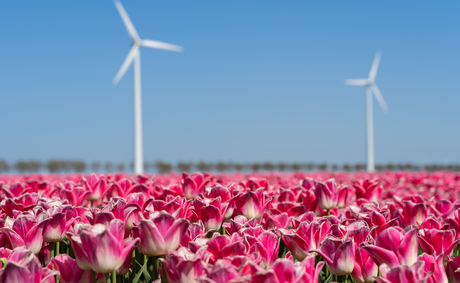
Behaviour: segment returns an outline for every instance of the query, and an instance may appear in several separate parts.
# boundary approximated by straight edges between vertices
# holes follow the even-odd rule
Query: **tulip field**
[[[375,282],[379,283],[460,282],[460,201],[460,172],[407,172],[374,173],[310,172],[219,173],[165,174],[136,176],[127,174],[55,175],[0,175],[0,282],[50,282],[73,283],[79,282],[260,283]]]

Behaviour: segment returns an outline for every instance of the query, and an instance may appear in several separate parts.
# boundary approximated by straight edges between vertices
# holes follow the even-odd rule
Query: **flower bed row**
[[[0,256],[2,264],[0,282],[175,282],[219,283],[364,282],[460,282],[460,260],[458,243],[460,239],[460,213],[459,208],[460,174],[449,172],[324,173],[295,173],[221,174],[178,174],[138,176],[120,174],[106,175],[0,175]]]

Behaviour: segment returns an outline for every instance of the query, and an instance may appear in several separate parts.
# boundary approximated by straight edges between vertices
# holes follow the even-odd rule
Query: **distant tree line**
[[[172,171],[181,172],[191,172],[196,171],[209,172],[246,172],[269,171],[323,171],[327,170],[336,171],[361,171],[366,170],[366,164],[362,163],[329,164],[325,163],[299,163],[295,162],[291,163],[283,162],[276,163],[270,162],[238,163],[240,162],[207,162],[203,161],[195,162],[179,162],[175,164],[159,160],[155,162],[146,162],[144,165],[144,171],[151,173],[167,173]],[[92,172],[107,172],[111,173],[116,172],[131,171],[134,164],[117,163],[107,162],[103,163],[97,162],[87,163],[81,160],[63,160],[53,159],[46,162],[42,162],[37,160],[21,160],[11,164],[4,160],[0,159],[0,173],[24,173],[47,172],[51,173]],[[415,171],[419,170],[434,171],[460,171],[460,164],[435,164],[417,165],[409,163],[389,163],[385,164],[375,164],[376,171]]]

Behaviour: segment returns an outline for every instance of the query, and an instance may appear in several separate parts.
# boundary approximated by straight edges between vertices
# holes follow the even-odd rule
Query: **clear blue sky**
[[[123,1],[126,9],[142,38],[158,40],[184,46],[184,53],[142,49],[142,66],[144,150],[146,160],[187,161],[274,161],[357,162],[365,160],[365,91],[362,87],[344,86],[343,79],[367,77],[376,50],[382,50],[382,59],[376,81],[388,104],[389,112],[384,114],[374,99],[374,110],[376,162],[460,162],[460,1],[261,1],[148,1]],[[132,159],[133,115],[132,68],[117,86],[110,84],[129,50],[131,42],[112,1],[23,1],[0,1],[0,117],[1,145],[0,157],[12,162],[22,159],[78,158],[88,161],[128,162]]]

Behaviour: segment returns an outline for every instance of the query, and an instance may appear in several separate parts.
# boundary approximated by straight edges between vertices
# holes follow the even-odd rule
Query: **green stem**
[[[111,283],[116,283],[116,271],[113,271],[112,274],[112,279]]]
[[[327,216],[330,216],[330,210],[328,208],[327,212]]]
[[[93,283],[96,283],[96,272],[93,270],[91,270],[92,278]]]
[[[55,254],[55,243],[51,242],[53,243],[50,243],[50,259],[54,258]]]
[[[161,264],[162,268],[162,275],[161,282],[163,283],[167,283],[166,277],[166,273],[163,261]]]
[[[154,281],[159,278],[159,272],[157,264],[157,258],[155,255],[154,257],[150,257],[151,261],[152,259],[153,268],[152,277],[153,281]]]
[[[111,283],[110,276],[110,274],[108,273],[105,274],[106,279],[106,283]]]
[[[60,242],[56,242],[56,247],[55,245],[56,249],[55,256],[56,256],[60,254]]]

